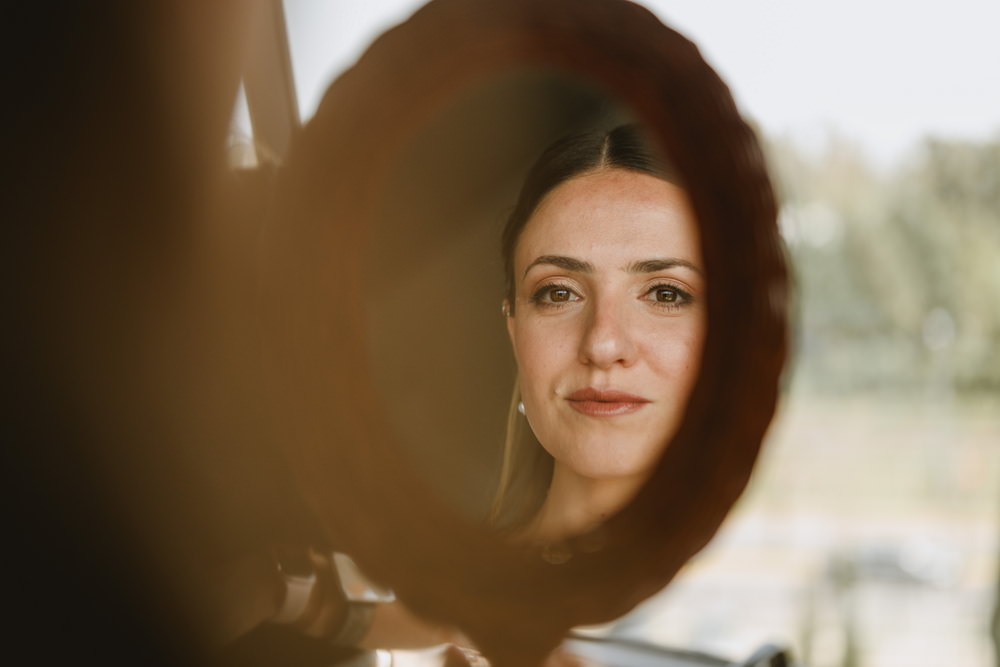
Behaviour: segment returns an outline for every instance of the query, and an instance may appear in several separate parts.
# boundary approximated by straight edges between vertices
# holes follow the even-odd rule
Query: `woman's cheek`
[[[535,403],[536,409],[541,407],[560,386],[560,379],[566,374],[570,351],[562,334],[555,332],[549,327],[527,327],[522,331],[524,335],[518,339],[518,351],[517,356],[521,381],[521,391],[527,403]]]
[[[703,343],[701,333],[690,329],[682,330],[675,329],[667,332],[648,332],[646,336],[643,356],[652,368],[665,380],[669,381],[673,386],[684,389],[692,386],[700,368],[701,347]]]

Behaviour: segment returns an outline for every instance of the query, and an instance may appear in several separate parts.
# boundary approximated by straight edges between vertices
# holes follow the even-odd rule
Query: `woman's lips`
[[[624,392],[612,390],[600,390],[588,387],[569,394],[566,398],[572,408],[584,415],[598,417],[608,417],[629,414],[637,411],[650,402],[648,399]]]

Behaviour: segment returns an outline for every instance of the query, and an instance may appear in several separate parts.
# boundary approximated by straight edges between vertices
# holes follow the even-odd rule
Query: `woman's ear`
[[[512,312],[510,300],[505,298],[502,303],[502,310],[505,320],[508,335],[513,347],[515,341],[514,328],[514,316]]]

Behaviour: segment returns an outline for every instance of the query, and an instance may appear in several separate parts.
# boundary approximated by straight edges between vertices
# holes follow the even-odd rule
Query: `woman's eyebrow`
[[[555,255],[544,255],[538,257],[526,267],[524,274],[526,276],[529,270],[537,265],[546,264],[555,266],[563,269],[569,271],[584,273],[591,273],[595,270],[591,263],[571,257]]]
[[[626,272],[635,274],[648,273],[680,267],[689,269],[702,276],[702,270],[690,261],[679,258],[658,258],[654,259],[640,260],[632,263],[626,268]]]

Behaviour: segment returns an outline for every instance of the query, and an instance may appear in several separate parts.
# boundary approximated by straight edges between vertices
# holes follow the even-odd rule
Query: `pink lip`
[[[596,417],[609,417],[629,414],[639,410],[651,401],[642,397],[619,391],[611,390],[600,390],[589,387],[570,393],[566,398],[572,408],[585,415]]]

